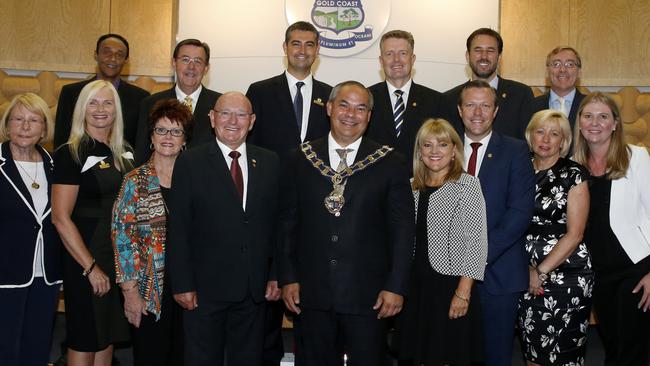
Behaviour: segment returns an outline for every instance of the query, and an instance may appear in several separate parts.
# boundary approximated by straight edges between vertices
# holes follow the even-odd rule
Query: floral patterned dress
[[[590,255],[584,242],[581,242],[572,254],[559,266],[549,274],[549,278],[543,286],[544,294],[540,296],[534,296],[526,292],[519,301],[519,327],[521,332],[525,356],[527,360],[543,365],[583,365],[589,317],[591,308],[591,295],[594,279]],[[531,266],[536,266],[543,261],[566,232],[568,195],[571,188],[579,184],[589,176],[587,172],[581,165],[561,157],[550,169],[536,172],[536,185],[535,210],[531,225],[527,233],[525,247]]]

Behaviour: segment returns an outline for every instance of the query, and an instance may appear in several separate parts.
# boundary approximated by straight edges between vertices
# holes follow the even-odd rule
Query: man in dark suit
[[[168,249],[168,265],[174,299],[184,308],[185,348],[185,365],[223,365],[226,353],[229,366],[251,366],[261,363],[265,299],[278,299],[280,294],[276,281],[269,281],[271,274],[271,261],[275,246],[280,165],[277,155],[267,150],[246,143],[246,138],[255,121],[250,102],[242,93],[230,92],[219,98],[214,109],[208,114],[217,139],[183,153],[176,162],[169,206],[170,215]]]
[[[479,28],[468,37],[466,44],[466,58],[472,73],[471,80],[483,80],[489,83],[496,91],[499,108],[499,112],[494,122],[494,130],[502,134],[523,140],[525,130],[531,117],[530,106],[533,96],[532,90],[528,86],[516,81],[501,78],[496,72],[503,48],[503,41],[498,32],[488,28]],[[463,123],[456,112],[456,108],[462,88],[467,84],[467,82],[445,92],[446,102],[449,109],[448,115],[450,121],[461,135],[463,131]]]
[[[386,335],[386,319],[400,312],[408,282],[414,235],[414,204],[408,179],[408,169],[402,156],[389,147],[383,147],[363,135],[369,123],[372,106],[372,94],[359,82],[349,81],[337,85],[331,93],[327,108],[331,123],[331,132],[326,137],[304,144],[290,155],[285,166],[281,215],[283,228],[278,278],[282,287],[282,297],[288,309],[299,315],[303,339],[301,346],[305,365],[343,365],[344,351],[351,365],[381,365],[384,356]]]
[[[251,101],[257,120],[255,127],[249,137],[249,141],[259,146],[271,149],[282,156],[298,146],[301,142],[314,140],[327,134],[329,130],[329,122],[325,108],[332,86],[314,79],[310,69],[318,56],[319,48],[319,33],[311,23],[300,21],[291,25],[286,29],[283,49],[287,59],[287,70],[280,75],[251,84],[246,95]]]
[[[401,30],[393,30],[384,34],[381,39],[379,61],[382,67],[386,80],[370,87],[375,102],[370,124],[365,135],[379,143],[392,146],[407,157],[413,156],[414,145],[417,132],[424,121],[429,118],[439,117],[442,113],[443,103],[442,96],[439,92],[413,82],[412,77],[412,70],[416,57],[414,53],[414,39],[411,33]]]
[[[319,33],[311,23],[299,21],[286,28],[283,49],[287,59],[287,70],[280,75],[251,84],[246,95],[251,101],[256,118],[255,126],[248,138],[249,142],[274,151],[283,158],[303,141],[311,141],[327,134],[330,127],[325,106],[332,88],[327,84],[314,79],[311,73],[311,68],[318,55],[319,49]],[[266,313],[264,365],[271,366],[279,366],[284,353],[282,334],[282,325],[285,308],[282,302],[267,303]],[[299,325],[297,319],[294,319],[294,338],[299,342]],[[301,358],[296,354],[297,361]],[[297,83],[302,83],[299,89]]]
[[[479,295],[482,309],[486,360],[486,366],[510,366],[518,300],[522,292],[528,288],[529,279],[528,262],[524,247],[524,235],[531,222],[534,205],[535,181],[529,150],[525,142],[504,135],[492,129],[495,118],[498,114],[497,97],[493,88],[484,80],[475,80],[466,84],[461,91],[461,99],[457,106],[457,110],[464,124],[464,167],[468,173],[479,177],[486,203],[488,231],[488,256],[483,283],[478,284]]]
[[[129,44],[125,38],[117,34],[106,34],[99,37],[96,45],[95,56],[97,63],[97,73],[95,77],[82,81],[63,86],[58,100],[54,135],[54,148],[66,143],[69,137],[75,105],[83,87],[95,80],[105,80],[111,82],[116,89],[120,98],[124,127],[124,138],[131,146],[135,146],[138,117],[140,104],[143,99],[149,95],[147,91],[129,83],[119,77],[129,57]]]
[[[568,118],[572,129],[574,129],[578,107],[585,95],[579,92],[576,87],[581,76],[581,59],[578,53],[574,48],[566,46],[559,46],[554,49],[547,55],[546,62],[546,67],[547,77],[551,85],[549,92],[533,99],[531,111],[533,113],[546,109],[553,109],[563,112]]]
[[[196,39],[185,39],[177,44],[173,52],[172,65],[175,71],[177,81],[174,87],[154,94],[143,100],[141,104],[135,148],[137,165],[147,161],[151,153],[151,137],[147,131],[149,113],[157,101],[165,99],[177,99],[187,105],[192,111],[194,116],[192,133],[189,137],[188,148],[192,148],[201,144],[213,141],[214,137],[208,114],[221,94],[204,87],[201,83],[204,76],[209,71],[210,49],[207,44]]]

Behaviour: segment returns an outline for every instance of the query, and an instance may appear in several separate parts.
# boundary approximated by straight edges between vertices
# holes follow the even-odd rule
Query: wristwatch
[[[540,281],[542,282],[546,282],[548,278],[548,273],[547,273],[540,271],[536,266],[535,270],[537,274]]]

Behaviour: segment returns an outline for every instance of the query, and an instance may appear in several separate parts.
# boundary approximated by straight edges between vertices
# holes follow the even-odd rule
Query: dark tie
[[[399,137],[404,118],[404,114],[405,108],[403,97],[403,91],[398,89],[393,92],[397,98],[395,105],[394,112],[394,116],[395,128],[396,136]]]
[[[470,156],[468,164],[467,173],[473,176],[475,176],[476,167],[478,151],[479,148],[482,144],[478,142],[474,142],[470,144],[470,145],[472,149],[472,152]]]
[[[303,87],[305,83],[299,80],[296,84],[297,91],[294,100],[294,110],[297,122],[298,132],[300,137],[301,132],[303,113],[303,97],[301,91],[302,85]]]
[[[242,173],[241,168],[238,162],[238,158],[242,155],[236,151],[231,151],[228,156],[232,158],[232,161],[230,167],[231,176],[234,182],[236,188],[239,194],[240,199],[243,201],[244,186],[243,181],[243,177]]]

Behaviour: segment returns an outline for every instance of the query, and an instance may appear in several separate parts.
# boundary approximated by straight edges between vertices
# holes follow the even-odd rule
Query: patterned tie
[[[244,191],[243,178],[241,168],[238,162],[238,158],[242,155],[236,151],[231,151],[228,156],[232,158],[232,161],[230,167],[231,176],[234,182],[236,188],[239,194],[240,199],[243,201],[243,195]]]
[[[473,176],[475,176],[476,167],[478,151],[479,147],[483,145],[482,144],[478,142],[474,142],[470,144],[472,151],[468,164],[467,173]]]
[[[394,112],[394,118],[396,135],[398,138],[401,132],[401,128],[403,123],[405,107],[403,98],[402,96],[404,92],[398,89],[393,92],[397,98],[395,105]]]
[[[337,172],[341,172],[346,169],[348,168],[347,160],[346,159],[349,152],[354,151],[351,149],[335,149],[338,154],[340,158],[339,164],[338,165],[336,169]]]
[[[301,135],[301,131],[303,115],[303,97],[301,91],[302,85],[303,87],[305,83],[299,80],[296,84],[297,91],[294,100],[294,110],[296,118],[298,130],[299,135]]]
[[[558,108],[558,110],[566,116],[568,115],[567,112],[566,108],[565,101],[564,97],[558,97],[559,110]]]
[[[190,96],[186,96],[183,101],[183,104],[188,107],[191,112],[193,112],[193,101],[191,97]]]

